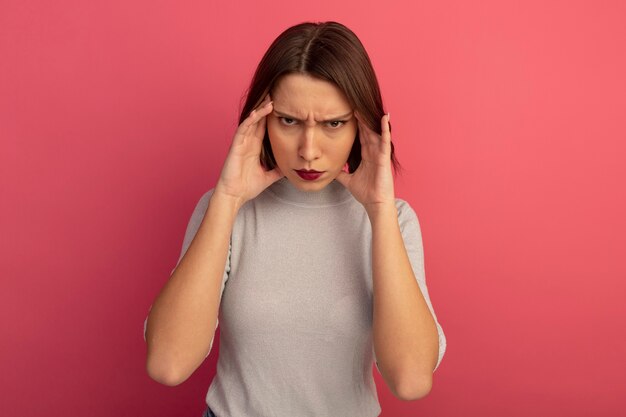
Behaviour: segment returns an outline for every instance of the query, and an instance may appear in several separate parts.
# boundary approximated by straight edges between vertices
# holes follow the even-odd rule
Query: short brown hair
[[[239,125],[245,120],[253,109],[259,106],[267,94],[272,92],[280,77],[294,73],[303,73],[330,82],[335,85],[343,92],[353,109],[359,112],[365,124],[374,131],[381,135],[381,119],[385,113],[383,109],[382,99],[377,79],[367,52],[358,38],[350,29],[339,23],[330,21],[317,23],[307,22],[298,24],[283,31],[272,43],[259,63],[247,92],[247,97],[239,118]],[[276,165],[266,129],[261,155],[261,164],[268,170],[273,169]],[[361,161],[361,147],[358,132],[348,158],[349,173],[355,172]],[[391,161],[395,172],[401,167],[394,155],[394,146],[391,142]]]

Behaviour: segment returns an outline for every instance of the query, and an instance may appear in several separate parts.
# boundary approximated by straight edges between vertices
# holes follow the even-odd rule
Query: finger
[[[262,117],[259,122],[260,123],[257,123],[256,135],[262,139],[265,135],[266,126],[267,122],[267,116],[272,112],[273,108],[273,102],[269,100],[262,109],[260,116],[262,113]]]
[[[271,111],[272,105],[271,101],[262,106],[263,107],[253,109],[248,116],[239,126],[236,131],[234,139],[233,144],[242,144],[245,140],[245,138],[252,134],[255,134],[258,127],[258,122],[262,119],[264,120],[266,115]],[[265,129],[265,125],[262,126],[263,130]]]
[[[257,103],[256,109],[260,109],[264,107],[267,103],[271,101],[269,94],[266,94],[261,101]]]
[[[387,114],[382,117],[381,122],[381,132],[382,132],[381,136],[385,144],[389,143],[391,139],[390,130],[390,114]]]
[[[273,102],[269,101],[260,106],[256,108],[250,112],[249,116],[244,121],[242,124],[246,129],[256,124],[259,120],[267,115],[272,110],[272,106]]]
[[[257,122],[261,117],[263,117],[271,111],[273,107],[273,101],[269,100],[266,100],[258,107],[254,109],[251,113],[256,113],[254,114],[258,116]]]
[[[266,114],[256,123],[255,137],[259,139],[260,140],[262,140],[265,135],[266,125],[267,114]]]

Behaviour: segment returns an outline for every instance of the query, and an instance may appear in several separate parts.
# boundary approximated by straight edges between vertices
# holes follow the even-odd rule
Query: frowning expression
[[[284,175],[298,188],[304,191],[319,191],[335,179],[346,163],[357,133],[357,123],[350,105],[342,91],[335,84],[304,74],[297,73],[283,76],[277,83],[271,94],[273,102],[273,111],[267,117],[268,135],[276,163]],[[314,170],[322,173],[317,175],[298,173],[303,170]]]

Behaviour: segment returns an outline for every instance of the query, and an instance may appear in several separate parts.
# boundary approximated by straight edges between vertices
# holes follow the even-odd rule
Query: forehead
[[[346,97],[340,89],[335,85],[327,81],[304,74],[289,74],[280,78],[274,88],[272,95],[272,99],[274,102],[274,107],[277,111],[281,111],[305,118],[309,115],[318,116],[330,116],[340,114],[344,114],[351,111],[351,107]]]

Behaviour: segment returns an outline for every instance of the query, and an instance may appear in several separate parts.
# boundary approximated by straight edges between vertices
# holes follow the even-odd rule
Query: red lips
[[[324,173],[319,171],[313,170],[296,170],[296,172],[302,179],[310,181],[314,180],[320,177],[320,176]]]

